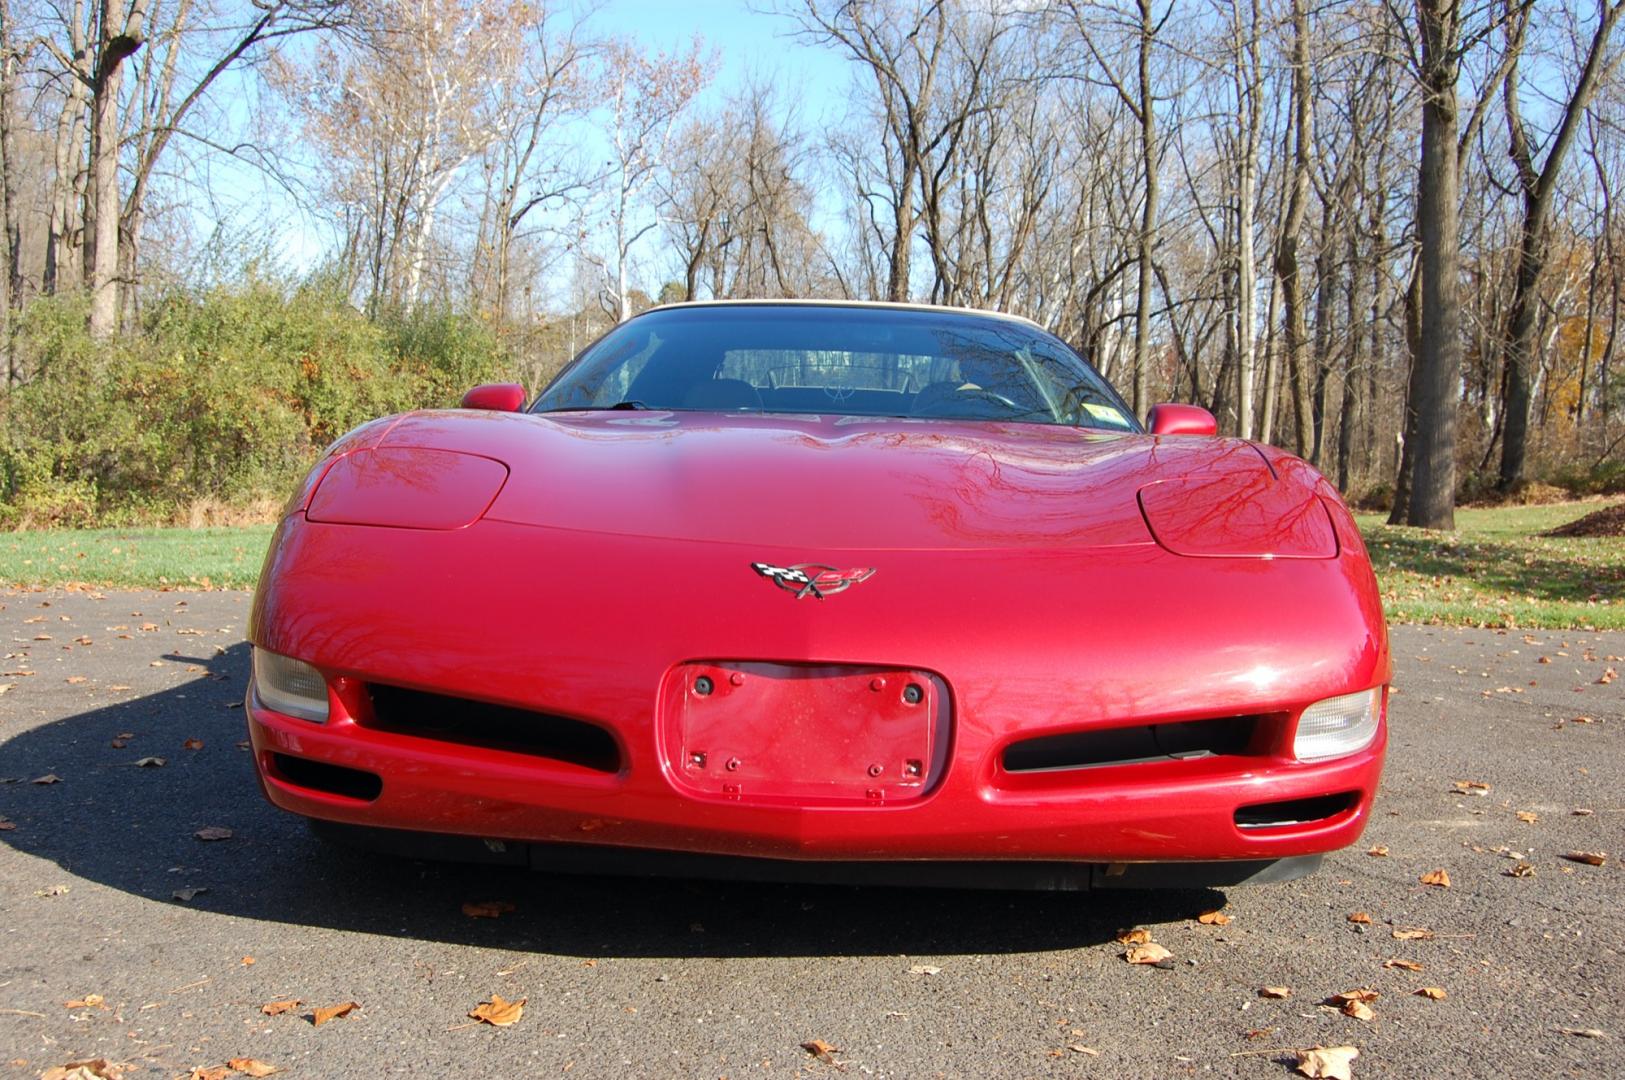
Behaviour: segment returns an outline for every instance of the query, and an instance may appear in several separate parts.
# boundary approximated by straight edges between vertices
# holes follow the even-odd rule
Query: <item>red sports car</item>
[[[1213,416],[1192,406],[1156,406],[1144,427],[1115,391],[1063,342],[1023,318],[892,304],[733,302],[662,307],[625,321],[585,350],[526,408],[518,385],[479,386],[454,410],[413,412],[368,423],[333,444],[287,507],[267,557],[253,611],[254,675],[246,711],[261,784],[272,803],[374,846],[570,869],[1069,888],[1239,883],[1296,877],[1361,835],[1382,768],[1390,660],[1378,590],[1354,520],[1334,489],[1308,464],[1268,446],[1215,436]]]

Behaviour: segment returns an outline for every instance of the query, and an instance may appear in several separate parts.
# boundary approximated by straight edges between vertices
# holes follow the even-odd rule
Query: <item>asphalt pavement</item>
[[[290,1077],[454,1076],[719,1077],[1065,1077],[1290,1076],[1295,1048],[1357,1046],[1354,1077],[1605,1076],[1625,1070],[1625,634],[1395,627],[1390,757],[1373,820],[1363,840],[1302,882],[1216,891],[1080,895],[777,886],[556,876],[391,859],[330,848],[262,799],[253,780],[241,708],[248,667],[244,592],[43,592],[0,594],[0,1078],[37,1076],[51,1067],[101,1057],[135,1077],[180,1076],[254,1058]],[[1171,967],[1130,965],[1118,934],[1141,927],[1173,954]],[[500,1028],[467,1017],[493,995],[526,1002],[518,1023]],[[1334,994],[1374,989],[1367,1020],[1322,1003]],[[500,901],[495,919],[464,914],[465,902]],[[316,1009],[351,1002],[360,1007],[316,1026]],[[1606,853],[1600,867],[1566,858],[1569,852]],[[1448,888],[1420,881],[1444,869]],[[1219,908],[1229,923],[1197,921]],[[275,1016],[263,1005],[299,1001]]]

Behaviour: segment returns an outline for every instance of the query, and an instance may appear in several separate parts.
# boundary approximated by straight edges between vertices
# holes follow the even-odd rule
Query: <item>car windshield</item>
[[[1026,323],[996,316],[936,310],[830,305],[705,305],[656,310],[624,322],[587,349],[538,396],[533,413],[616,408],[757,413],[824,414],[1042,423],[1120,431],[1141,431],[1130,409],[1108,384],[1060,340]]]

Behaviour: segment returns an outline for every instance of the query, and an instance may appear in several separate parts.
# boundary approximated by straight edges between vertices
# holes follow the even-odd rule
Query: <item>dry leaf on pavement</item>
[[[1315,1047],[1297,1052],[1296,1068],[1301,1075],[1319,1080],[1352,1080],[1351,1062],[1359,1055],[1359,1049],[1350,1046],[1330,1047]]]
[[[1533,824],[1538,821],[1538,814],[1531,811],[1518,811],[1515,815],[1518,821],[1529,824]]]
[[[1606,861],[1606,852],[1570,851],[1563,856],[1565,859],[1593,866],[1603,866]]]
[[[1454,788],[1457,793],[1481,796],[1485,796],[1491,790],[1491,786],[1485,782],[1469,780],[1459,780],[1454,782]]]
[[[821,1039],[811,1039],[800,1044],[801,1048],[805,1050],[826,1064],[836,1065],[833,1055],[840,1052],[839,1048]]]
[[[1390,935],[1397,940],[1432,940],[1436,935],[1431,929],[1423,927],[1411,927],[1407,928],[1395,928]]]
[[[473,918],[497,918],[504,914],[516,911],[516,905],[508,901],[496,900],[472,901],[464,902],[462,906],[462,912],[466,915]]]
[[[182,743],[183,749],[190,750],[199,750],[204,747],[204,743],[202,739],[194,738],[188,738]]]
[[[1369,989],[1359,989],[1334,995],[1327,1000],[1326,1004],[1335,1006],[1342,1014],[1364,1021],[1373,1020],[1374,1012],[1368,1005],[1380,996],[1377,991]]]
[[[1172,953],[1162,945],[1152,942],[1145,943],[1131,946],[1123,955],[1129,964],[1150,965],[1156,965],[1168,960],[1172,957]]]
[[[1291,992],[1290,988],[1282,986],[1263,986],[1258,991],[1258,996],[1268,999],[1285,999],[1291,996]]]
[[[52,1067],[41,1073],[40,1080],[120,1080],[124,1073],[123,1068],[104,1059],[97,1059],[73,1061],[61,1066]]]
[[[285,1000],[273,1001],[261,1006],[261,1013],[267,1016],[274,1016],[293,1011],[302,1005],[304,1001],[297,999],[289,999]]]
[[[172,898],[181,902],[189,902],[198,895],[209,891],[207,887],[183,887],[172,892]]]
[[[227,1062],[228,1067],[233,1071],[253,1077],[263,1077],[268,1076],[279,1071],[277,1067],[256,1059],[248,1058],[234,1058]]]
[[[199,1066],[193,1068],[188,1075],[188,1080],[226,1080],[230,1070],[225,1066],[207,1067]]]
[[[1442,888],[1449,888],[1451,883],[1447,870],[1441,868],[1421,875],[1419,879],[1422,884]]]
[[[1531,878],[1536,876],[1536,871],[1534,866],[1527,862],[1519,862],[1505,871],[1503,875],[1518,878]]]
[[[1149,930],[1140,928],[1119,932],[1116,939],[1118,943],[1128,946],[1143,944],[1151,942],[1152,938]]]
[[[511,1003],[493,992],[488,1001],[483,1001],[467,1014],[470,1018],[498,1027],[512,1026],[521,1019],[524,1005],[528,999],[522,998]]]
[[[98,994],[89,994],[80,999],[63,1002],[64,1007],[68,1009],[79,1009],[95,1007],[106,1008],[103,996]]]
[[[1433,1001],[1441,1001],[1446,999],[1448,993],[1445,989],[1437,987],[1423,987],[1413,991],[1413,996],[1421,996]]]
[[[312,1015],[313,1026],[319,1026],[330,1020],[347,1015],[361,1007],[355,1000],[315,1009]]]
[[[1423,969],[1423,965],[1413,961],[1395,958],[1384,960],[1381,966],[1385,969],[1399,969],[1414,972],[1418,972]]]
[[[1347,915],[1347,921],[1351,923],[1366,925],[1370,925],[1373,921],[1371,915],[1363,911],[1357,911]]]
[[[34,779],[30,782],[40,785],[49,785],[59,783],[61,778],[53,773],[44,775]]]
[[[1389,854],[1389,847],[1380,845],[1371,848],[1367,851],[1367,855],[1373,857],[1387,857]]]
[[[201,841],[220,841],[232,838],[233,832],[230,828],[211,826],[199,830],[194,833],[195,838]]]
[[[909,968],[909,973],[916,975],[934,976],[940,973],[942,969],[939,966],[922,964],[920,965],[914,965]]]
[[[1233,918],[1216,909],[1201,913],[1198,917],[1198,922],[1205,925],[1225,926],[1232,922]]]
[[[134,764],[139,767],[162,767],[167,763],[165,758],[153,756],[139,758]]]

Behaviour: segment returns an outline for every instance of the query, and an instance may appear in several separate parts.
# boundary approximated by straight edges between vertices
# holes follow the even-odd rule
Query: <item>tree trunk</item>
[[[1459,302],[1459,164],[1457,95],[1459,22],[1457,0],[1418,0],[1422,61],[1422,128],[1417,217],[1421,251],[1421,348],[1413,381],[1416,436],[1406,444],[1414,462],[1405,523],[1432,529],[1454,529],[1456,432],[1462,347]]]
[[[1296,452],[1301,455],[1311,454],[1313,442],[1310,361],[1308,354],[1306,299],[1303,286],[1298,249],[1310,183],[1312,124],[1308,46],[1308,28],[1304,0],[1293,0],[1292,90],[1294,137],[1293,171],[1287,207],[1277,245],[1275,268],[1281,287],[1285,320],[1284,335],[1295,424]]]
[[[1528,433],[1533,398],[1531,373],[1541,284],[1548,256],[1548,219],[1557,180],[1568,150],[1605,67],[1604,58],[1611,33],[1625,5],[1625,0],[1610,6],[1599,4],[1599,19],[1584,68],[1570,96],[1544,162],[1537,170],[1519,111],[1517,61],[1523,42],[1524,16],[1514,14],[1509,0],[1507,44],[1511,59],[1503,96],[1513,157],[1523,194],[1523,218],[1514,287],[1503,350],[1506,385],[1502,450],[1497,487],[1503,492],[1512,492],[1525,481]]]
[[[1138,61],[1140,139],[1145,188],[1142,218],[1138,249],[1138,280],[1132,406],[1137,415],[1143,417],[1150,406],[1149,373],[1150,316],[1153,284],[1152,256],[1156,241],[1158,185],[1156,116],[1150,74],[1150,61],[1155,29],[1151,0],[1140,0],[1140,27]]]
[[[119,234],[122,207],[118,179],[120,141],[119,102],[124,61],[141,46],[143,0],[128,9],[124,0],[100,0],[99,41],[91,90],[90,177],[85,196],[84,278],[90,294],[89,331],[93,337],[104,338],[117,331],[119,316]]]

